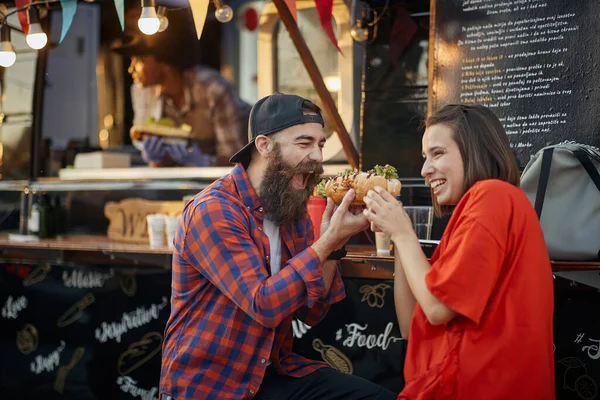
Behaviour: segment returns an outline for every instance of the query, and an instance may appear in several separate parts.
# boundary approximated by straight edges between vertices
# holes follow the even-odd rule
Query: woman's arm
[[[393,236],[392,239],[397,247],[397,253],[404,270],[408,284],[414,296],[421,307],[429,322],[433,325],[439,325],[447,323],[455,317],[457,313],[448,307],[434,296],[426,285],[425,277],[430,270],[431,266],[422,250],[419,242],[413,230],[412,235],[404,235],[400,237]]]
[[[408,339],[411,321],[413,316],[416,303],[416,300],[408,284],[400,257],[399,252],[395,252],[394,285],[394,301],[401,334],[404,339]]]
[[[432,325],[438,325],[446,323],[458,314],[435,298],[427,286],[425,278],[431,267],[425,255],[422,250],[416,234],[413,229],[411,221],[400,202],[384,189],[380,187],[376,187],[375,191],[369,191],[364,200],[367,208],[363,211],[368,220],[382,231],[390,235],[394,243],[409,286],[416,300],[422,308],[424,313]]]

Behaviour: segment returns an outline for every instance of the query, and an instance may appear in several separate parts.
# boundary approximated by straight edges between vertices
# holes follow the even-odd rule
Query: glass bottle
[[[67,234],[68,227],[67,222],[67,212],[63,202],[62,196],[58,193],[53,199],[54,229],[54,231],[57,237],[62,236]]]
[[[49,196],[47,194],[43,194],[40,199],[39,208],[40,206],[40,223],[38,236],[41,238],[51,238],[54,234],[54,219],[52,211],[52,207],[49,200]]]
[[[38,235],[40,227],[40,206],[37,201],[35,195],[33,198],[31,207],[27,223],[27,230],[28,234],[33,235]]]

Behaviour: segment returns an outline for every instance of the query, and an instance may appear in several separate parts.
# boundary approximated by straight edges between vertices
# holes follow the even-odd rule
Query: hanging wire
[[[39,1],[34,1],[22,7],[13,9],[5,15],[0,10],[0,15],[5,19],[10,16],[21,11],[27,10],[30,6],[45,5],[56,3],[60,3],[62,0],[37,0]],[[177,11],[191,8],[189,5],[185,6],[172,8],[165,6],[168,11]],[[97,2],[103,2],[101,1],[94,1]],[[71,0],[76,1],[78,0]],[[387,2],[386,5],[387,7]]]
[[[389,4],[389,0],[386,0],[386,2],[381,13],[380,12],[379,16],[375,10],[373,10],[375,17],[373,21],[367,24],[368,26],[372,26],[377,24],[381,19],[386,12],[387,12]]]
[[[58,3],[61,1],[59,0],[46,0],[44,1],[35,1],[26,5],[12,10],[5,15],[3,15],[4,20],[5,19],[14,14],[20,12],[18,11],[22,11],[26,10],[31,6],[43,5],[51,3]],[[2,14],[1,11],[0,14]],[[72,0],[75,1],[77,0]]]

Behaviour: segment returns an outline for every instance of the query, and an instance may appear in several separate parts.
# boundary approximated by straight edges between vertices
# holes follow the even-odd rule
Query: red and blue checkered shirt
[[[264,209],[243,167],[239,163],[231,172],[208,187],[186,205],[175,237],[172,270],[171,314],[166,327],[163,347],[160,389],[164,393],[178,399],[250,399],[258,392],[269,360],[278,373],[300,378],[327,364],[307,359],[292,353],[292,319],[296,317],[308,325],[315,325],[324,317],[330,305],[345,298],[343,283],[338,271],[327,297],[322,272],[322,265],[315,251],[309,247],[314,239],[312,224],[308,215],[297,224],[281,226],[280,233],[282,242],[281,269],[276,275],[270,276],[270,243],[263,229]]]

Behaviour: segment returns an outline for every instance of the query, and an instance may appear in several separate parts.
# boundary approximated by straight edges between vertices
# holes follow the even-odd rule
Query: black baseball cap
[[[250,112],[249,119],[248,133],[249,143],[230,158],[230,162],[236,163],[249,157],[257,135],[270,135],[292,126],[307,123],[320,123],[324,128],[324,121],[321,114],[320,108],[310,101],[302,97],[296,95],[280,93],[278,92],[260,99],[255,103]],[[303,106],[308,104],[316,109],[318,114],[305,114],[303,110]]]

